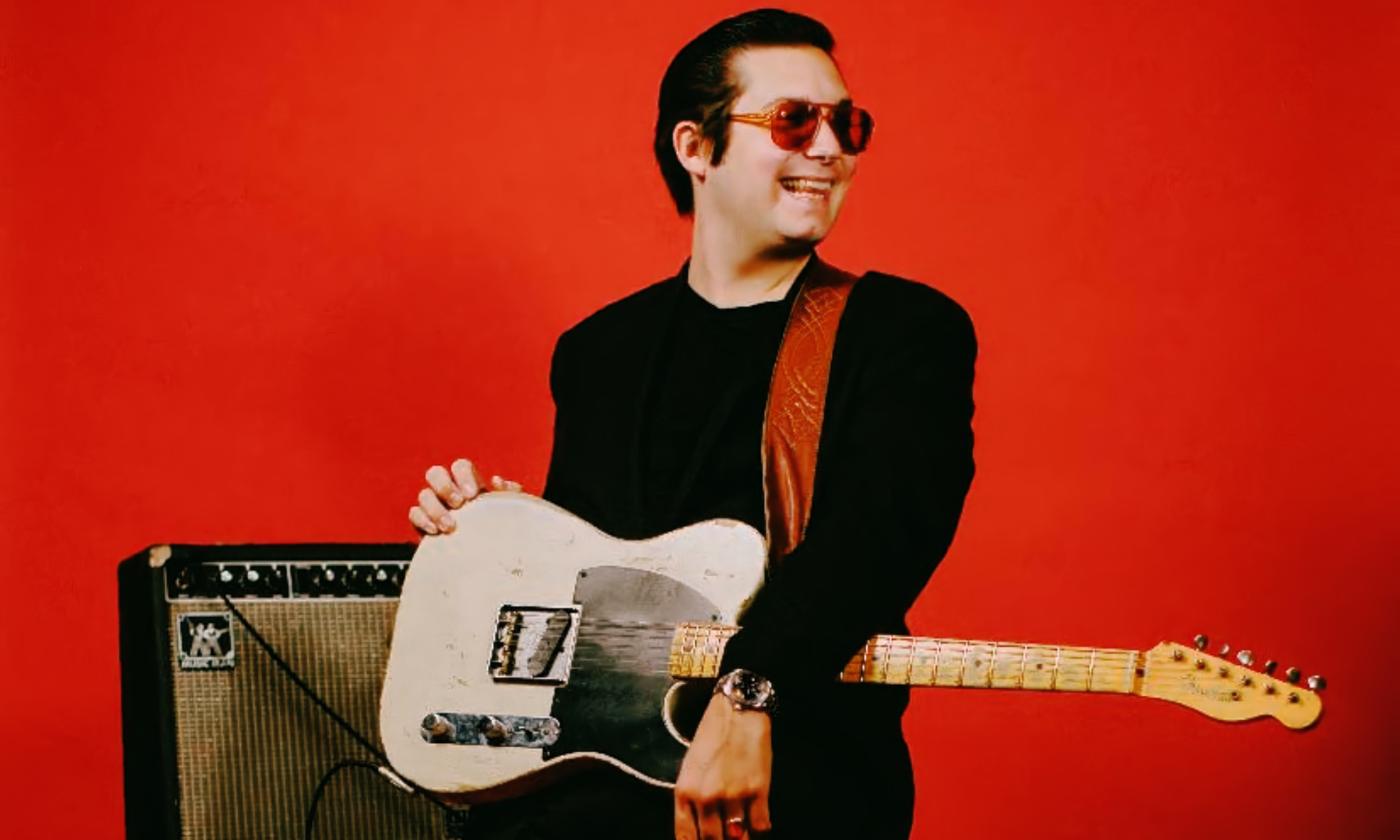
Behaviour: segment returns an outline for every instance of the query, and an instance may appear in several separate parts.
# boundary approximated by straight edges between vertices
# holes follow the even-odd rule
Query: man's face
[[[843,152],[828,122],[823,119],[817,133],[804,150],[790,151],[776,146],[767,127],[736,122],[729,123],[729,142],[721,165],[710,168],[697,194],[697,223],[714,224],[713,220],[699,218],[709,211],[721,216],[738,239],[760,251],[798,244],[820,243],[834,225],[857,165],[857,157]],[[840,74],[830,57],[817,47],[750,47],[732,57],[731,68],[741,92],[730,109],[733,114],[762,113],[778,100],[791,99],[833,104],[850,97]]]

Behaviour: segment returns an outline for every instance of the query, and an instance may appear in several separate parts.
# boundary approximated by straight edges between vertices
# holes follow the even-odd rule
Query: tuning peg
[[[1263,670],[1266,674],[1273,675],[1277,667],[1277,661],[1269,660],[1264,663]]]
[[[1219,652],[1221,656],[1227,656],[1231,649],[1229,643],[1222,643]]]
[[[1197,634],[1194,638],[1195,647],[1199,650],[1203,650],[1208,646],[1209,641],[1208,637],[1203,634]]]
[[[1298,682],[1301,676],[1301,672],[1295,667],[1289,667],[1285,672],[1285,676],[1288,682],[1295,684]]]
[[[1326,681],[1324,677],[1320,675],[1312,675],[1307,680],[1307,684],[1310,689],[1314,691],[1319,691],[1326,688]]]
[[[1254,657],[1251,651],[1247,649],[1239,650],[1236,656],[1237,660],[1243,665],[1248,667],[1253,665],[1254,661]]]

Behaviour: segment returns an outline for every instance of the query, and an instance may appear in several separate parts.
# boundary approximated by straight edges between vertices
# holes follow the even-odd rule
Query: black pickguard
[[[686,748],[669,734],[662,719],[665,696],[673,682],[667,673],[671,627],[685,621],[715,621],[720,617],[717,608],[696,590],[668,576],[642,570],[602,565],[579,572],[573,602],[580,604],[582,621],[568,682],[554,692],[552,715],[561,723],[560,736],[553,746],[545,749],[546,758],[581,752],[604,753],[649,776],[664,781],[674,781]],[[672,722],[689,738],[709,700],[711,682],[685,683]]]

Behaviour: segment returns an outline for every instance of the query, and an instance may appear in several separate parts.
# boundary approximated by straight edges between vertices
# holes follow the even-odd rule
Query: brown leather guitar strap
[[[765,505],[770,569],[801,542],[809,518],[832,354],[840,319],[857,276],[825,264],[818,260],[808,273],[791,310],[773,372],[764,421],[762,456]]]

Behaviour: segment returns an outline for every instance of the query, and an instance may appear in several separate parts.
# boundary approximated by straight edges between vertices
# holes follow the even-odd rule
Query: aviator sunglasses
[[[846,154],[859,154],[867,147],[873,128],[873,119],[869,112],[846,101],[836,104],[814,103],[801,100],[782,100],[760,113],[729,115],[732,121],[769,127],[773,142],[780,148],[791,151],[802,151],[813,141],[823,118],[830,124],[841,148]]]

